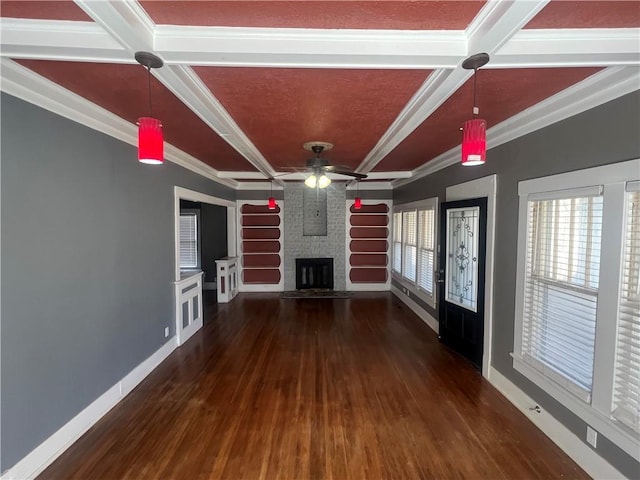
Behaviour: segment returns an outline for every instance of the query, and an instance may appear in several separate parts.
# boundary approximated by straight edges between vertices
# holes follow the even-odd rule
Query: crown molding
[[[487,148],[491,149],[515,139],[593,108],[639,89],[640,85],[640,66],[627,66],[625,67],[609,67],[506,120],[487,130]],[[456,164],[460,161],[461,147],[457,146],[433,159],[422,166],[412,171],[412,177],[392,182],[394,189],[434,173],[447,167]]]
[[[137,146],[137,127],[107,110],[60,86],[22,66],[4,57],[0,61],[0,90],[59,115],[117,139],[130,145]],[[233,188],[237,185],[237,181],[218,177],[216,170],[169,143],[165,142],[165,159],[223,185]]]
[[[264,182],[238,182],[235,190],[244,191],[280,191],[284,190],[284,183],[271,182],[268,181]]]

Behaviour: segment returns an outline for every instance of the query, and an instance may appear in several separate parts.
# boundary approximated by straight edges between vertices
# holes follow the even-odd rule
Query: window
[[[558,199],[529,200],[525,293],[523,324],[522,353],[523,359],[553,378],[582,399],[589,400],[591,392],[594,355],[602,215],[602,198],[599,187],[596,195],[588,196],[578,191],[575,197],[571,197],[571,192],[565,192]]]
[[[640,445],[639,411],[640,406],[640,187],[640,159],[564,174],[519,182],[520,202],[513,367],[629,454],[636,454]]]
[[[179,226],[180,224],[180,268],[199,268],[198,233],[198,214],[195,212],[181,212]]]
[[[434,250],[434,229],[435,208],[430,208],[425,210],[420,210],[418,219],[419,229],[418,277],[417,283],[419,287],[429,294],[433,296]]]
[[[397,279],[415,294],[427,302],[430,306],[435,306],[434,270],[435,266],[436,211],[437,199],[436,198],[395,206],[393,216],[393,270],[397,275]]]
[[[403,277],[412,282],[415,282],[416,278],[417,256],[417,224],[416,211],[407,211],[402,213],[403,219],[403,230],[404,234],[403,243],[403,260],[402,273]]]
[[[398,212],[393,214],[393,270],[398,273],[401,273],[402,269],[402,212]]]
[[[626,209],[623,262],[619,303],[619,321],[616,342],[616,346],[612,416],[619,421],[636,432],[640,432],[640,354],[640,182],[635,182],[627,186],[629,190],[626,195]]]

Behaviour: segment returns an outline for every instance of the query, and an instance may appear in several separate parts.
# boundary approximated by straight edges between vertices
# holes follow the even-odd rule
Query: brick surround
[[[344,183],[334,182],[327,188],[327,236],[303,236],[303,188],[308,188],[301,182],[287,182],[284,192],[284,290],[295,290],[296,286],[295,267],[295,258],[304,258],[330,257],[334,259],[334,289],[341,290],[346,290],[345,258],[346,238],[346,191]]]

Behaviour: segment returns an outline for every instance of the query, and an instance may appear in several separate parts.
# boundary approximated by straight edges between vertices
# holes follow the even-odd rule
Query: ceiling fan
[[[311,175],[305,180],[305,185],[311,188],[325,188],[331,183],[331,179],[325,173],[331,173],[349,176],[353,177],[359,180],[367,178],[366,174],[354,172],[346,167],[331,165],[326,158],[320,157],[323,151],[329,150],[334,146],[330,143],[315,141],[311,142],[306,142],[303,146],[304,149],[312,151],[315,155],[306,162],[306,171],[311,171]]]

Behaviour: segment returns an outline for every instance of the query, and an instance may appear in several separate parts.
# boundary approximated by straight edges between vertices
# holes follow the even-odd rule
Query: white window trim
[[[434,251],[433,274],[433,294],[430,294],[425,290],[417,285],[418,273],[416,270],[416,280],[413,282],[404,277],[403,272],[398,272],[393,269],[394,258],[392,261],[392,266],[391,270],[393,279],[423,301],[432,308],[436,308],[438,291],[438,284],[436,278],[436,274],[438,266],[438,244],[439,226],[438,197],[433,197],[428,199],[402,204],[394,205],[391,217],[393,220],[393,214],[409,211],[416,211],[416,222],[419,223],[419,217],[417,211],[432,208],[434,211],[434,242],[435,246]],[[419,234],[420,225],[417,224],[416,237],[416,265],[418,264]],[[403,231],[402,236],[402,241],[401,256],[404,252],[405,238]],[[402,270],[404,267],[404,260],[402,257],[400,264]],[[401,223],[404,229],[404,217]],[[392,239],[394,236],[395,232],[392,232]]]
[[[518,194],[520,198],[519,207],[517,267],[513,365],[515,369],[605,436],[628,454],[635,456],[640,448],[640,439],[629,430],[610,417],[611,408],[616,327],[604,319],[617,317],[622,258],[625,182],[637,180],[640,175],[640,158],[629,161],[519,182]],[[522,348],[524,293],[526,266],[526,244],[528,221],[528,199],[545,193],[553,195],[557,191],[595,187],[604,185],[604,200],[600,268],[600,287],[598,299],[593,384],[591,404],[586,403],[524,361],[521,356]]]

